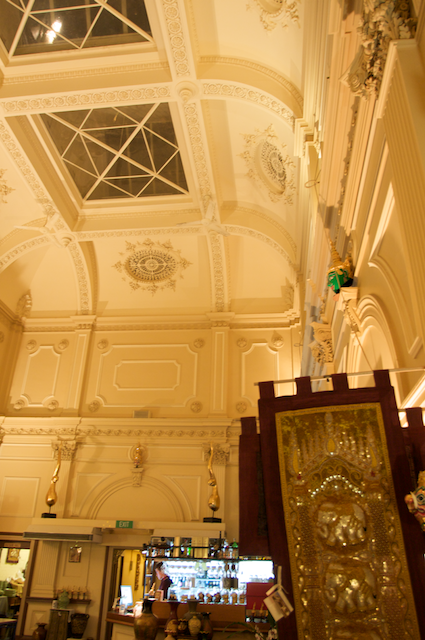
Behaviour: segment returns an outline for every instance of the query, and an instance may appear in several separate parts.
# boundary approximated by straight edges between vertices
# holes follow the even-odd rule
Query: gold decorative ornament
[[[208,468],[210,477],[208,481],[208,485],[212,487],[212,493],[209,498],[208,503],[209,508],[214,512],[220,508],[220,498],[218,492],[217,481],[213,470],[212,461],[213,463],[214,449],[212,442],[211,444],[210,451],[210,455],[208,464]]]
[[[59,446],[58,453],[57,464],[55,469],[51,480],[49,489],[46,495],[46,503],[49,508],[49,512],[50,514],[51,507],[56,504],[57,500],[56,485],[59,479],[59,472],[61,464],[61,446]]]
[[[133,290],[139,289],[148,291],[153,295],[159,290],[169,289],[175,290],[177,278],[183,278],[182,271],[192,263],[181,257],[179,250],[174,250],[170,241],[164,243],[154,242],[148,238],[142,243],[138,242],[134,243],[126,242],[126,251],[120,254],[124,259],[113,265],[128,283]]]

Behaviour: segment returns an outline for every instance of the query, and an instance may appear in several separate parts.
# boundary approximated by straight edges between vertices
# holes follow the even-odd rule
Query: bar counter
[[[237,604],[215,604],[199,603],[196,610],[201,613],[206,612],[210,612],[210,620],[214,630],[219,630],[224,628],[231,623],[238,622],[245,622],[245,618],[246,606]],[[152,608],[152,612],[158,617],[159,626],[163,628],[170,614],[170,607],[167,601],[154,601]],[[132,615],[121,615],[116,612],[110,611],[107,615],[107,622],[129,626],[133,626],[134,619]],[[182,603],[178,606],[177,613],[177,617],[181,619],[188,610],[188,603]]]

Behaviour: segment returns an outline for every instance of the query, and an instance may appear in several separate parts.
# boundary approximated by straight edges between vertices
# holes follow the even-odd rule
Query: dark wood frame
[[[282,502],[282,496],[279,475],[275,472],[279,467],[275,417],[277,413],[317,407],[367,403],[379,403],[382,411],[395,493],[402,529],[408,565],[421,637],[425,639],[425,564],[424,560],[425,546],[425,538],[415,518],[409,513],[403,498],[413,489],[411,468],[405,446],[407,436],[414,442],[415,452],[425,449],[425,428],[416,422],[415,427],[410,435],[404,434],[400,424],[394,393],[387,370],[374,371],[375,387],[355,389],[349,389],[347,376],[343,374],[332,374],[333,391],[312,392],[310,377],[296,378],[297,394],[293,396],[275,398],[273,382],[260,383],[260,398],[259,402],[261,450],[266,498],[269,542],[271,554],[274,563],[281,566],[290,601],[294,601],[293,596],[289,556]],[[297,640],[298,636],[295,616],[291,615],[287,618],[279,621],[279,635],[287,640]],[[417,452],[416,460],[423,461]]]

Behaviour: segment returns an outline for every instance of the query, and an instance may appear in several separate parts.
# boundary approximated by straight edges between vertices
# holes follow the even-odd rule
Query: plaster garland
[[[56,425],[51,427],[21,427],[5,426],[3,423],[2,428],[3,435],[17,435],[28,436],[32,435],[49,436],[62,436],[83,437],[90,436],[113,437],[125,437],[133,439],[137,437],[156,438],[160,439],[166,437],[172,439],[183,439],[185,438],[205,440],[209,442],[212,439],[227,439],[227,428],[217,429],[199,429],[159,428],[153,429],[148,426],[142,429],[140,427],[134,428],[116,428],[88,426],[70,427],[61,427]]]

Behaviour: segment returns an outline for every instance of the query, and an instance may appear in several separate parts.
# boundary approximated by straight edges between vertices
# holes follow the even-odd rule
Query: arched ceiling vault
[[[68,310],[75,314],[132,314],[142,307],[145,315],[223,312],[250,309],[267,314],[288,312],[288,290],[298,287],[300,247],[305,229],[305,211],[299,210],[299,160],[295,153],[295,121],[303,117],[302,56],[303,15],[301,7],[299,23],[268,33],[255,10],[247,13],[244,0],[229,4],[219,0],[207,7],[201,0],[145,0],[152,33],[134,28],[143,40],[119,44],[122,33],[107,47],[60,51],[61,32],[52,30],[54,46],[50,54],[47,40],[38,53],[39,41],[30,44],[32,30],[27,33],[28,42],[9,44],[4,36],[1,53],[0,124],[1,164],[13,189],[2,206],[14,210],[0,221],[0,272],[12,277],[33,260],[30,254],[48,250],[39,264],[40,274],[53,257],[73,273],[75,291],[57,312]],[[179,276],[151,289],[146,284],[147,270],[159,268]],[[240,270],[249,271],[250,260],[257,267],[249,283],[241,277]],[[239,21],[242,27],[231,34],[224,16],[230,21]],[[16,296],[30,284],[20,280]],[[55,313],[51,303],[45,309],[46,317]],[[269,255],[273,269],[264,268]],[[20,46],[29,50],[18,56]]]

